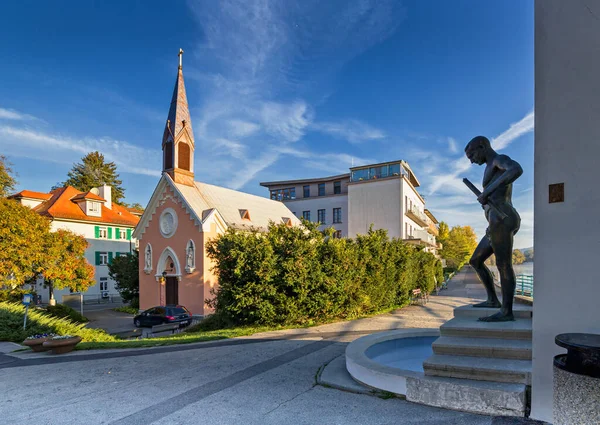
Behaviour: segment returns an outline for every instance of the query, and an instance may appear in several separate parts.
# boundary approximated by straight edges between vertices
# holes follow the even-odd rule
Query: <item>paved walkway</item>
[[[501,425],[518,423],[513,420],[474,415],[423,406],[396,399],[383,399],[367,395],[350,393],[316,385],[315,376],[322,366],[343,354],[348,341],[368,332],[399,327],[435,327],[452,316],[452,309],[480,297],[471,272],[458,274],[448,290],[435,297],[425,306],[411,306],[391,314],[350,322],[343,322],[307,329],[265,333],[253,337],[178,346],[111,352],[89,352],[24,359],[20,353],[8,363],[0,363],[0,410],[6,423],[85,424],[197,424],[398,424]]]

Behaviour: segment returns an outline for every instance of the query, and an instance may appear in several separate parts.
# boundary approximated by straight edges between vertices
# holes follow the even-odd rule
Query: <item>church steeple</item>
[[[183,76],[182,67],[182,60],[183,50],[179,49],[179,63],[177,79],[176,80],[162,142],[163,158],[163,172],[167,172],[171,176],[175,182],[193,186],[194,182],[194,140]]]

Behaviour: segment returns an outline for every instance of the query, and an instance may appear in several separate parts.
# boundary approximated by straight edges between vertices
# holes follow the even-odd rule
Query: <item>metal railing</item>
[[[517,295],[521,295],[533,298],[534,288],[533,289],[534,283],[533,275],[527,275],[521,274],[516,276],[516,288],[515,292]]]

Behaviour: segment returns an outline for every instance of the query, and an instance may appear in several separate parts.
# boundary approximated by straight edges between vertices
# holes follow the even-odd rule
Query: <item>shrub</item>
[[[89,321],[88,319],[72,308],[66,305],[62,304],[57,304],[53,306],[47,306],[46,310],[49,315],[53,317],[66,318],[76,323],[85,323]]]
[[[24,306],[16,303],[0,302],[0,341],[10,341],[19,343],[29,336],[37,334],[50,333],[54,333],[60,335],[78,335],[86,342],[109,342],[116,341],[116,338],[102,330],[85,328],[85,324],[78,324],[64,318],[52,317],[44,309],[33,308],[28,310],[27,327],[23,331],[23,321],[25,310]]]
[[[34,300],[35,298],[36,292],[19,288],[9,289],[0,290],[0,302],[8,302],[21,303],[25,294],[30,294],[34,295]]]
[[[217,311],[213,319],[201,326],[206,327],[222,324],[245,325],[280,325],[303,324],[335,318],[350,318],[405,304],[408,300],[412,289],[419,288],[428,293],[434,289],[436,277],[440,282],[443,275],[440,261],[432,255],[396,239],[390,239],[384,230],[371,231],[354,239],[332,237],[333,229],[320,233],[315,224],[305,222],[305,228],[271,224],[267,232],[230,230],[207,244],[207,253],[216,265],[213,269],[219,280],[219,287],[207,303]]]

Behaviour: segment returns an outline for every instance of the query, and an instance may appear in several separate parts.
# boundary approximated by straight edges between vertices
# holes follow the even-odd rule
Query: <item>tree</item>
[[[133,304],[139,299],[139,255],[138,251],[133,251],[133,253],[117,257],[108,265],[109,273],[110,277],[118,283],[114,286],[120,294],[124,302],[129,302]]]
[[[13,191],[17,183],[10,163],[5,155],[0,155],[0,197],[5,197],[9,195]]]
[[[115,162],[105,162],[104,155],[96,151],[90,153],[82,158],[82,163],[74,164],[72,169],[68,174],[68,179],[64,182],[63,186],[68,185],[72,186],[81,191],[88,191],[93,188],[105,184],[112,187],[112,202],[119,203],[124,197],[125,189],[121,186],[122,182],[119,178],[116,168]]]
[[[534,250],[532,247],[524,252],[526,262],[533,262],[534,260]]]
[[[469,226],[454,226],[448,233],[448,237],[444,240],[441,252],[441,256],[447,260],[447,267],[459,268],[467,262],[477,246],[477,240],[474,230]]]
[[[512,260],[514,265],[518,265],[523,263],[526,259],[525,255],[519,250],[518,249],[514,249],[512,255]]]
[[[3,198],[0,198],[0,286],[7,286],[14,287],[21,286],[26,282],[34,279],[41,271],[40,267],[46,254],[45,247],[45,237],[50,231],[50,221],[34,212],[29,208],[16,201]]]
[[[437,238],[438,242],[442,243],[443,245],[443,241],[448,239],[449,233],[449,228],[448,224],[443,221],[439,223],[439,228],[438,226],[439,233]]]
[[[67,230],[50,231],[50,221],[15,201],[6,199],[0,199],[0,286],[20,287],[27,283],[34,281],[38,276],[42,276],[49,287],[50,296],[54,288],[60,289],[68,288],[74,291],[83,291],[94,283],[94,268],[85,260],[85,251],[87,247],[87,242],[85,238]]]
[[[45,236],[46,254],[40,267],[42,275],[49,290],[50,299],[53,298],[53,290],[67,288],[75,292],[82,292],[95,283],[94,278],[95,269],[92,265],[88,263],[85,257],[85,253],[88,243],[85,238],[70,231],[64,229],[60,229]]]

